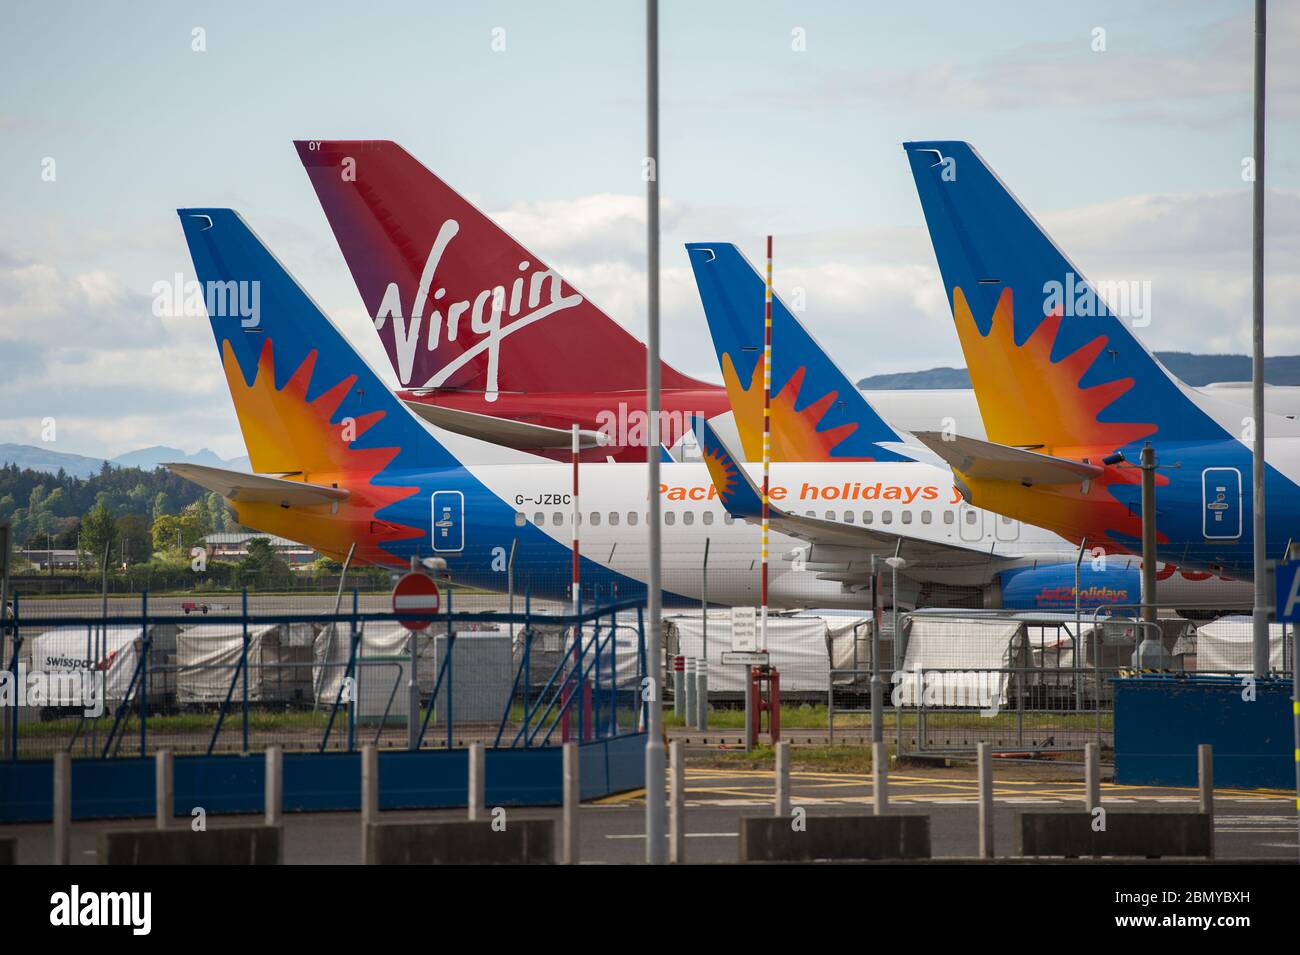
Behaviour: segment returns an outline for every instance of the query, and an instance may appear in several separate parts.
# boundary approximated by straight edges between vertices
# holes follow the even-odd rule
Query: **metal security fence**
[[[433,616],[403,611],[401,618],[430,619],[427,628],[412,632],[388,609],[389,597],[369,601],[359,593],[346,595],[342,612],[316,599],[296,608],[291,601],[239,594],[234,606],[195,607],[141,598],[133,613],[116,604],[109,613],[81,602],[45,601],[36,614],[20,599],[2,629],[6,676],[17,704],[4,707],[3,752],[5,759],[45,759],[60,751],[84,757],[144,756],[164,747],[179,753],[256,752],[276,743],[288,750],[349,751],[366,742],[393,748],[454,747],[477,741],[500,747],[548,746],[570,739],[596,740],[633,732],[644,725],[645,643],[639,603],[627,601],[586,608],[580,613],[521,597],[513,613],[498,595],[460,594],[444,593],[442,611]]]
[[[1153,671],[1133,666],[1134,653],[1145,635],[1158,640],[1165,653],[1161,671],[1175,681],[1182,675],[1248,676],[1252,671],[1250,617],[1231,615],[1198,622],[1166,615],[1154,627],[1126,617],[1082,619],[1024,614],[959,615],[918,612],[904,617],[896,659],[883,640],[880,665],[886,733],[903,753],[970,753],[980,741],[996,746],[1003,754],[1028,756],[1081,749],[1088,741],[1113,749],[1113,711],[1116,681],[1140,677]],[[830,669],[826,689],[828,734],[870,732],[872,669],[869,651],[862,665]],[[1295,632],[1288,627],[1273,624],[1270,639],[1270,667],[1275,676],[1290,677],[1295,662]]]

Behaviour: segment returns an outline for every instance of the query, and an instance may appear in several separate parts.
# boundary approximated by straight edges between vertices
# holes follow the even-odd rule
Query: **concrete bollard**
[[[677,717],[684,719],[684,674],[685,658],[680,654],[672,657],[673,673],[673,696],[674,712]]]
[[[704,731],[708,730],[708,664],[706,659],[702,658],[697,663],[696,690],[697,714],[696,725],[699,730]]]
[[[670,790],[670,817],[669,862],[676,864],[685,863],[685,784],[684,743],[680,740],[672,740],[669,745],[670,773],[671,777]]]
[[[156,828],[165,830],[171,825],[174,814],[174,762],[172,750],[162,749],[155,754],[155,777]]]
[[[872,742],[873,811],[875,815],[884,815],[888,810],[888,756],[886,745],[882,742]]]
[[[265,755],[265,774],[264,797],[265,824],[269,826],[280,825],[283,806],[283,751],[281,745],[272,745],[267,748]]]
[[[55,754],[53,765],[53,865],[70,865],[71,847],[71,755],[65,751]]]
[[[1090,813],[1097,809],[1101,805],[1100,788],[1100,769],[1098,745],[1094,742],[1085,743],[1085,809]]]
[[[362,865],[370,857],[369,846],[370,826],[378,822],[379,810],[379,769],[377,748],[372,744],[364,744],[361,753],[361,827],[362,831],[361,850]]]
[[[979,742],[977,748],[979,802],[979,858],[990,859],[995,857],[994,840],[994,810],[991,751],[988,742]]]
[[[695,700],[696,662],[694,658],[686,657],[684,661],[684,669],[682,674],[684,722],[687,727],[694,727],[697,713]]]
[[[563,744],[562,760],[563,770],[563,823],[562,860],[563,864],[576,865],[580,862],[579,832],[580,783],[579,750],[576,742],[571,741]]]
[[[1210,857],[1214,855],[1214,794],[1213,771],[1213,749],[1211,744],[1198,744],[1198,774],[1200,805],[1200,811],[1209,817],[1210,849]],[[1297,759],[1300,760],[1300,750],[1297,750]]]
[[[787,741],[777,742],[775,749],[775,787],[774,816],[783,817],[790,815],[791,798],[790,793],[790,748],[791,744]]]
[[[485,745],[481,742],[473,742],[468,748],[468,798],[467,807],[468,819],[472,821],[486,818]]]

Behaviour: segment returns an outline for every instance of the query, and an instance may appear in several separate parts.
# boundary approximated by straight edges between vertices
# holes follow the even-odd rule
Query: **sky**
[[[293,139],[395,139],[641,338],[645,330],[644,11],[639,1],[283,3],[16,2],[0,11],[0,440],[104,457],[156,443],[236,457],[245,453],[205,318],[153,316],[153,283],[193,277],[175,208],[230,205],[238,210],[379,371],[393,378],[292,143]],[[660,0],[663,357],[688,373],[720,381],[682,243],[732,240],[759,262],[765,233],[774,234],[777,292],[803,291],[805,323],[852,377],[963,364],[901,142],[914,139],[968,139],[1090,279],[1151,281],[1150,348],[1214,353],[1250,351],[1250,187],[1241,170],[1251,151],[1253,5],[1249,0],[974,4],[939,0],[925,4]],[[1266,301],[1269,355],[1300,350],[1300,105],[1300,3],[1273,3],[1269,23]]]

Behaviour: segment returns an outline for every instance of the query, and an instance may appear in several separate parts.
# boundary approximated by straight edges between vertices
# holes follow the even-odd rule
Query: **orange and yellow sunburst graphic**
[[[806,373],[806,367],[801,366],[771,399],[771,460],[775,462],[815,462],[832,460],[831,452],[859,427],[855,421],[821,431],[816,430],[818,423],[836,401],[839,392],[832,391],[800,410],[795,410]],[[729,353],[722,355],[723,377],[746,459],[759,460],[762,455],[763,392],[763,358],[757,361],[748,386],[743,386]],[[868,457],[835,457],[834,460],[855,461],[874,460]]]
[[[713,484],[718,493],[720,499],[725,503],[734,491],[738,477],[735,470],[735,466],[731,459],[716,448],[706,447],[703,452],[703,459]]]
[[[289,479],[343,488],[351,492],[348,499],[336,505],[284,508],[271,504],[248,502],[234,504],[240,523],[304,543],[340,560],[355,542],[359,558],[379,561],[388,556],[379,549],[381,543],[423,536],[419,529],[375,519],[375,513],[416,493],[419,488],[377,486],[371,482],[400,453],[400,448],[356,448],[353,442],[383,418],[382,410],[333,423],[332,418],[357,379],[350,375],[309,402],[307,397],[317,357],[313,349],[280,389],[276,389],[273,342],[269,339],[264,343],[253,382],[247,383],[229,341],[223,342],[223,365],[254,472],[288,475]]]
[[[1047,454],[1095,463],[1118,449],[1153,434],[1158,428],[1151,422],[1101,422],[1101,413],[1135,385],[1128,377],[1084,388],[1079,383],[1106,348],[1108,339],[1101,334],[1055,362],[1050,359],[1063,320],[1059,311],[1047,316],[1021,345],[1015,342],[1012,289],[1003,288],[986,333],[981,333],[961,287],[953,288],[953,309],[955,322],[989,440],[1001,444],[1035,449]],[[1140,515],[1114,497],[1111,486],[1141,484],[1138,469],[1111,467],[1087,485],[1052,485],[1031,487],[964,477],[976,504],[1055,531],[1074,540],[1115,541],[1111,532],[1140,539]],[[1169,479],[1157,474],[1157,484],[1167,484]]]

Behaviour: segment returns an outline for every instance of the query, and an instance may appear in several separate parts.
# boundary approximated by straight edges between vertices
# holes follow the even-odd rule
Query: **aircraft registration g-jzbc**
[[[572,530],[571,469],[525,453],[432,428],[415,416],[385,385],[234,211],[215,208],[178,211],[200,282],[259,281],[262,319],[254,328],[218,315],[209,319],[255,474],[179,464],[171,469],[228,498],[244,525],[300,541],[340,560],[355,543],[355,559],[398,568],[414,557],[442,556],[455,580],[499,590],[506,588],[506,554],[514,548],[517,574],[523,569],[537,596],[566,594]],[[996,582],[999,573],[1063,559],[1055,535],[977,510],[956,499],[947,469],[924,463],[857,462],[775,465],[771,600],[777,606],[860,606],[865,604],[871,555],[890,556],[901,546],[917,589],[940,585],[978,592]],[[723,506],[727,488],[717,490],[705,464],[662,465],[665,600],[698,602],[705,542],[711,546],[709,598],[720,604],[752,604],[757,598],[757,532]],[[647,509],[645,465],[592,463],[582,470],[583,556],[580,569],[585,594],[633,597],[644,594],[647,560],[641,533]]]

